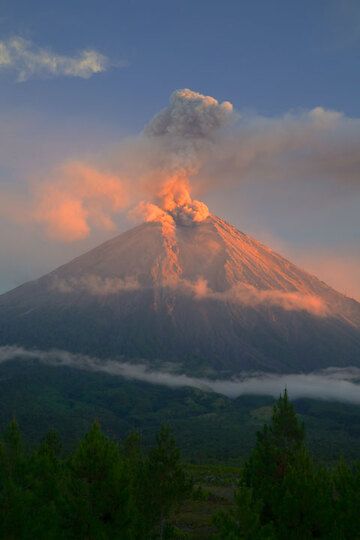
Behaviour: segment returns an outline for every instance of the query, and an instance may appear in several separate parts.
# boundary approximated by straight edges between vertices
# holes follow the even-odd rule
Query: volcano
[[[200,222],[178,220],[173,227],[156,222],[144,223],[110,240],[50,273],[0,296],[0,345],[16,345],[47,350],[55,348],[105,358],[145,361],[154,366],[165,364],[179,371],[195,375],[222,376],[237,375],[245,371],[290,372],[303,372],[334,366],[360,366],[360,304],[336,291],[254,239],[212,214]]]

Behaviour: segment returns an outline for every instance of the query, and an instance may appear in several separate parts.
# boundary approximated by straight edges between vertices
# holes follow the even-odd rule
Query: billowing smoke
[[[41,224],[51,236],[60,240],[73,241],[83,239],[95,228],[114,228],[117,215],[122,212],[138,219],[162,222],[168,232],[178,223],[191,224],[205,220],[209,211],[200,198],[214,190],[223,195],[225,188],[231,185],[255,183],[262,185],[287,185],[292,182],[326,183],[330,186],[341,183],[344,192],[359,186],[360,122],[341,113],[318,107],[308,111],[270,118],[235,113],[232,104],[186,89],[176,91],[171,95],[169,105],[157,114],[145,127],[140,135],[121,142],[116,149],[97,157],[93,163],[69,162],[35,183],[32,208],[20,213]],[[4,208],[0,212],[10,218],[19,214],[9,198],[12,209]]]
[[[207,140],[228,122],[229,118],[233,112],[233,107],[231,103],[227,101],[220,103],[213,97],[203,95],[188,89],[174,91],[170,99],[170,105],[155,116],[151,122],[146,126],[144,131],[147,136],[166,137],[167,140],[170,135],[170,140],[167,144],[175,147],[176,151],[180,148],[186,148],[187,141],[194,140],[196,141]]]
[[[156,115],[144,130],[144,137],[155,147],[160,158],[156,167],[158,178],[151,202],[143,201],[138,207],[138,211],[143,212],[143,216],[146,221],[156,221],[186,224],[203,221],[210,214],[207,206],[202,202],[192,198],[191,193],[190,178],[198,173],[201,166],[209,151],[215,146],[218,135],[233,117],[233,105],[227,101],[220,103],[215,99],[187,89],[174,91],[171,97],[169,106]],[[159,207],[164,213],[154,211],[154,205]]]
[[[207,205],[192,196],[197,190],[192,178],[196,176],[210,152],[215,148],[222,129],[228,124],[233,116],[232,105],[228,102],[219,103],[216,99],[188,90],[180,90],[173,93],[168,107],[155,116],[139,136],[122,142],[116,149],[97,163],[67,162],[43,178],[32,183],[33,197],[32,206],[20,214],[42,225],[50,237],[63,241],[76,241],[87,237],[93,229],[115,229],[115,216],[122,212],[138,219],[163,223],[165,232],[170,232],[176,223],[190,224],[202,221],[209,215]],[[17,215],[16,207],[5,215]]]
[[[165,232],[171,232],[177,223],[184,225],[200,222],[206,219],[210,213],[205,203],[191,198],[189,180],[185,173],[176,173],[165,179],[158,191],[154,202],[141,201],[132,212],[132,215],[137,216],[147,222],[161,222]]]
[[[190,191],[190,185],[188,176],[183,172],[174,174],[165,180],[157,195],[158,205],[164,212],[171,217],[174,222],[179,222],[183,224],[194,222],[201,222],[208,216],[209,212],[207,206],[202,202],[191,198]]]
[[[81,370],[102,372],[107,374],[169,387],[191,387],[210,392],[215,392],[233,398],[243,395],[267,395],[278,397],[283,390],[287,388],[292,399],[307,398],[330,400],[360,404],[360,369],[355,367],[341,368],[329,368],[325,370],[311,373],[294,374],[244,373],[236,379],[226,380],[215,380],[204,378],[196,378],[167,371],[153,371],[145,364],[133,364],[111,360],[100,360],[89,356],[54,350],[50,351],[30,350],[15,346],[2,346],[0,350],[0,363],[18,360],[38,361],[51,366],[63,366]]]

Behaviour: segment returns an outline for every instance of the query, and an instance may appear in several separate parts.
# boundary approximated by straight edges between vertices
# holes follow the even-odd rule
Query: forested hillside
[[[304,428],[285,392],[274,405],[270,421],[258,432],[256,443],[249,457],[240,469],[218,468],[216,473],[223,481],[222,489],[208,489],[210,469],[200,465],[191,467],[183,462],[170,430],[166,425],[161,428],[151,449],[144,452],[139,434],[134,432],[121,441],[105,436],[97,421],[71,452],[64,451],[57,433],[50,431],[36,448],[29,450],[14,419],[2,434],[0,445],[0,538],[25,540],[108,539],[141,540],[146,539],[195,538],[283,540],[320,538],[334,540],[359,538],[360,464],[348,464],[342,459],[333,467],[325,467],[314,460],[306,445]]]
[[[0,364],[0,432],[8,423],[10,418],[16,417],[29,444],[37,444],[50,428],[57,430],[61,436],[64,447],[69,450],[73,448],[77,440],[87,432],[95,418],[99,419],[105,433],[121,440],[134,430],[141,432],[144,446],[150,447],[162,423],[171,424],[178,445],[187,461],[195,463],[218,463],[239,466],[249,454],[256,441],[256,433],[271,416],[271,410],[275,400],[271,397],[246,395],[234,400],[210,391],[191,388],[175,388],[129,380],[100,373],[94,373],[71,368],[40,365],[36,362],[10,362]],[[334,463],[340,454],[352,461],[360,455],[360,405],[318,400],[302,399],[294,401],[295,407],[306,427],[308,444],[313,454],[321,461]]]

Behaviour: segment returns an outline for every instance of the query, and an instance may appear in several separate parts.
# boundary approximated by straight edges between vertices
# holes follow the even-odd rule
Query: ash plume
[[[101,162],[92,164],[79,161],[69,161],[58,166],[45,177],[31,180],[32,201],[24,211],[24,204],[16,204],[16,199],[5,193],[2,214],[13,220],[26,220],[40,224],[51,238],[66,242],[77,241],[87,237],[94,229],[115,230],[115,217],[122,212],[133,218],[164,223],[166,232],[170,230],[166,225],[175,226],[176,222],[188,224],[205,220],[209,213],[207,206],[192,195],[197,191],[190,178],[196,175],[210,151],[216,146],[218,135],[233,117],[233,108],[229,102],[219,103],[216,99],[186,89],[173,92],[168,106],[151,120],[140,135],[122,142],[110,155],[104,157]]]
[[[104,151],[94,160],[65,162],[47,175],[34,179],[30,186],[33,195],[31,203],[19,201],[13,196],[2,193],[1,213],[7,220],[35,222],[44,228],[49,236],[61,241],[74,242],[85,238],[98,228],[108,230],[116,227],[116,217],[121,214],[147,221],[160,221],[168,232],[178,223],[191,225],[206,218],[209,211],[202,198],[213,191],[223,198],[226,187],[249,184],[280,186],[286,190],[292,184],[312,183],[322,188],[316,191],[323,193],[337,185],[342,186],[342,197],[359,188],[360,120],[319,106],[307,111],[291,112],[274,118],[247,114],[238,115],[229,101],[219,102],[215,98],[182,88],[171,95],[169,105],[155,115],[139,135],[122,141],[112,150]],[[323,197],[317,204],[323,204]],[[59,205],[53,203],[58,198]]]
[[[179,148],[186,148],[189,141],[207,141],[213,137],[218,130],[225,126],[233,112],[233,105],[227,101],[220,103],[214,98],[210,96],[206,96],[188,89],[177,90],[170,96],[170,105],[158,113],[144,129],[145,136],[154,137],[164,137],[168,140],[167,145],[174,148],[177,152]],[[170,137],[170,145],[168,138]]]
[[[143,212],[144,221],[165,221],[174,223],[188,224],[202,221],[209,215],[209,211],[205,203],[192,198],[190,177],[197,174],[206,155],[215,144],[218,134],[229,122],[233,117],[233,105],[227,101],[220,103],[213,97],[203,95],[188,89],[176,90],[171,96],[169,106],[158,113],[144,129],[143,135],[157,150],[157,154],[160,158],[156,167],[158,178],[157,185],[153,194],[153,199],[149,204],[158,206],[166,215],[160,212],[154,217],[154,206],[148,207],[148,202],[143,201],[138,208],[138,212]]]

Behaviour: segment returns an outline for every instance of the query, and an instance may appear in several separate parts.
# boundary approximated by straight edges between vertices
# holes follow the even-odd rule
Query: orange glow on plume
[[[85,238],[90,233],[90,224],[108,230],[115,228],[111,215],[124,207],[127,201],[123,184],[117,176],[101,172],[79,162],[71,162],[59,168],[57,172],[48,180],[36,186],[36,199],[34,213],[35,220],[45,225],[49,236],[64,241],[72,241]]]
[[[163,224],[164,231],[171,231],[177,222],[184,224],[190,224],[194,222],[200,222],[204,220],[208,217],[209,213],[208,207],[202,202],[192,198],[190,192],[190,185],[188,176],[182,172],[177,172],[166,177],[164,181],[160,183],[160,187],[155,197],[155,203],[142,201],[135,210],[134,215],[141,217],[147,222],[159,222]]]

